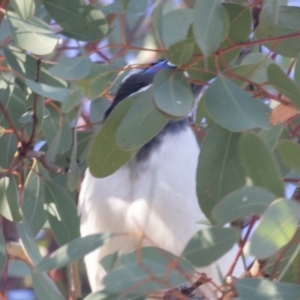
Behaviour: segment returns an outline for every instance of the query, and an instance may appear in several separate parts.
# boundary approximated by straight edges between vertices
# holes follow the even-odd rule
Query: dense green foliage
[[[151,247],[142,250],[143,263],[137,262],[135,254],[111,255],[101,262],[108,272],[104,280],[105,290],[96,294],[87,296],[84,300],[117,299],[122,295],[130,299],[144,299],[146,293],[184,283],[194,267],[204,266],[215,261],[238,242],[245,256],[260,260],[261,269],[248,278],[237,279],[232,288],[239,294],[227,294],[226,299],[297,300],[300,294],[300,240],[299,233],[300,197],[295,193],[294,200],[284,198],[285,183],[298,183],[300,179],[300,116],[300,8],[286,6],[287,1],[269,0],[194,0],[176,1],[120,0],[108,5],[95,1],[71,0],[2,0],[0,36],[0,150],[0,211],[3,229],[0,233],[0,269],[2,273],[3,298],[5,293],[5,280],[9,280],[9,265],[20,259],[28,265],[34,291],[40,300],[66,299],[66,289],[58,288],[47,272],[70,264],[105,243],[113,234],[106,233],[80,238],[76,203],[82,177],[87,164],[96,178],[108,176],[130,160],[139,149],[159,132],[170,119],[178,120],[187,117],[195,106],[190,82],[206,86],[196,109],[193,127],[201,145],[197,174],[197,192],[200,205],[211,226],[197,233],[187,246],[180,259]],[[179,67],[175,70],[164,70],[157,75],[151,88],[137,95],[131,96],[118,105],[103,125],[103,116],[121,80],[133,69],[147,67],[147,63],[160,58],[167,58]],[[15,245],[23,254],[14,253],[6,229],[8,220],[16,225],[19,242]],[[240,228],[222,228],[224,224],[234,222],[236,226],[245,217],[249,222],[242,235]],[[51,251],[52,237],[44,233],[52,233],[58,248],[50,257],[43,257]],[[270,275],[269,279],[259,278],[264,271]],[[134,57],[135,65],[128,64]]]

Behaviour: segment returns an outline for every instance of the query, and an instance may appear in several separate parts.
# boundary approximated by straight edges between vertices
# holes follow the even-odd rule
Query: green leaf
[[[49,146],[53,143],[59,143],[55,149],[54,154],[60,154],[66,152],[71,146],[72,142],[72,138],[71,131],[68,119],[67,119],[66,115],[59,115],[54,108],[49,106],[48,108],[50,115],[43,119],[42,130],[45,136],[47,143]],[[56,137],[56,142],[55,140]]]
[[[223,128],[218,126],[213,126],[208,132],[202,144],[197,170],[197,193],[201,209],[209,220],[211,220],[211,212],[214,206],[224,197],[233,191],[245,185],[245,177],[238,155],[238,145],[240,137],[240,133],[235,133],[228,131]]]
[[[202,0],[198,0],[195,5],[194,11],[193,28],[194,36],[197,43],[205,57],[207,57],[215,51],[226,37],[228,33],[229,25],[229,18],[226,10],[221,4],[219,0],[212,0],[208,1]]]
[[[271,85],[290,100],[299,110],[300,108],[300,101],[299,97],[300,91],[300,86],[296,82],[289,78],[279,66],[275,64],[273,64],[268,67],[268,80]]]
[[[217,260],[231,249],[235,243],[237,243],[239,239],[239,232],[234,228],[225,228],[214,226],[212,227],[203,229],[197,232],[188,243],[184,250],[182,255],[186,259],[192,264],[197,267],[204,267],[208,266]]]
[[[1,102],[4,106],[8,113],[16,128],[20,129],[21,125],[17,123],[21,115],[25,112],[27,108],[26,101],[26,94],[20,89],[15,80],[12,74],[2,73],[2,75],[0,78],[0,96]],[[10,128],[10,126],[7,122],[2,113],[0,115],[0,125],[6,128]],[[7,164],[8,160],[4,163]]]
[[[35,2],[32,0],[11,0],[10,3],[16,13],[24,20],[31,18],[34,14],[35,10]]]
[[[77,84],[80,88],[86,97],[92,100],[95,99],[101,95],[112,81],[116,74],[116,71],[110,67],[107,66],[102,64],[91,64],[91,67],[89,75],[83,79],[77,81]]]
[[[239,132],[258,127],[263,128],[269,128],[270,126],[267,113],[267,107],[259,100],[253,99],[250,94],[247,93],[231,81],[223,76],[218,76],[211,85],[207,91],[207,94],[205,100],[205,105],[209,114],[216,123],[229,130]]]
[[[91,65],[90,61],[88,57],[73,57],[71,58],[65,58],[58,62],[56,65],[49,69],[49,72],[52,76],[67,80],[76,80],[84,78],[90,73],[90,69]]]
[[[250,240],[249,250],[250,254],[258,259],[264,259],[272,255],[288,243],[293,238],[298,226],[300,210],[300,205],[296,202],[292,200],[280,199],[276,200],[267,208],[262,217]]]
[[[294,76],[295,82],[298,84],[296,85],[300,85],[300,52],[299,52],[296,58],[296,62],[294,72]]]
[[[56,240],[60,246],[66,244],[79,236],[79,220],[76,208],[74,203],[68,194],[59,186],[53,182],[47,181],[45,184],[45,195],[46,213],[50,226],[53,231]]]
[[[176,261],[176,266],[180,268],[183,271],[190,274],[194,273],[194,269],[192,265],[184,259],[181,258],[163,249],[154,247],[144,247],[134,252],[123,254],[115,263],[115,265],[124,265],[134,263],[138,261],[142,263],[145,260],[152,261],[158,263],[162,265],[173,265]]]
[[[59,128],[54,138],[49,145],[49,147],[46,153],[46,158],[51,162],[55,161],[55,158],[58,153],[58,150],[60,145],[61,137],[62,133],[61,128]]]
[[[277,143],[284,129],[285,124],[283,123],[272,127],[269,129],[261,130],[258,134],[269,147],[270,147],[271,151],[274,151]]]
[[[22,244],[26,251],[26,252],[33,264],[38,264],[42,259],[42,257],[37,244],[35,241],[34,236],[26,220],[24,220],[20,223],[16,223],[16,225],[19,237],[21,240]]]
[[[84,1],[78,0],[74,0],[70,2],[69,0],[42,0],[41,2],[43,3],[47,11],[64,30],[63,33],[67,36],[78,40],[85,41],[96,41],[102,39],[106,35],[108,31],[108,26],[105,17],[101,11],[93,6],[85,3]]]
[[[86,296],[83,300],[114,300],[119,296],[115,294],[112,294],[104,290],[105,291],[101,291],[90,294]]]
[[[298,228],[298,231],[294,237],[293,242],[284,247],[279,251],[276,252],[272,257],[268,259],[265,269],[266,274],[271,274],[276,270],[276,275],[279,274],[281,278],[281,281],[286,282],[294,283],[298,281],[299,273],[300,254],[299,250],[300,232]],[[293,260],[289,267],[286,270],[286,267],[290,260]],[[282,278],[281,276],[284,269],[285,271]],[[296,253],[296,257],[292,257],[295,255]]]
[[[113,261],[113,268],[116,272],[113,271],[115,276],[119,276],[119,269],[121,273],[128,268],[129,269],[133,266],[139,268],[144,269],[143,276],[149,276],[149,269],[145,269],[144,261],[150,264],[164,266],[170,271],[164,274],[165,270],[157,274],[158,280],[164,276],[164,281],[167,285],[169,283],[165,282],[169,280],[172,285],[173,280],[181,280],[178,274],[184,274],[188,276],[195,273],[193,266],[188,262],[182,258],[178,257],[167,251],[160,248],[150,247],[144,247],[136,251],[126,254],[125,254],[118,258],[114,253],[113,257],[118,259]],[[147,287],[142,287],[142,289],[137,291],[133,291],[134,295],[129,295],[124,299],[142,299],[137,297],[140,296],[138,295],[148,293],[143,290],[148,288],[148,283],[146,283]],[[112,292],[113,285],[108,291],[106,290],[104,291],[108,294],[115,293],[117,292]],[[149,287],[154,290],[155,286],[151,281],[150,285],[154,288]],[[136,280],[136,277],[129,280]],[[107,272],[111,274],[111,269]],[[153,280],[153,276],[149,280]],[[157,278],[155,274],[155,278]]]
[[[13,176],[9,178],[7,177],[0,179],[0,213],[6,218],[11,221],[19,222],[22,220],[22,216],[19,209],[19,205],[18,200],[19,200],[17,184],[15,179]]]
[[[132,158],[136,151],[125,151],[120,148],[117,144],[115,138],[116,131],[122,120],[132,105],[138,98],[139,94],[137,93],[123,100],[114,108],[105,122],[104,125],[100,131],[96,136],[88,157],[88,165],[93,176],[98,177],[104,177],[108,176],[112,174]]]
[[[29,88],[36,93],[44,97],[59,101],[63,101],[69,94],[70,90],[65,88],[52,86],[38,82],[35,82],[31,80],[27,79],[25,81]]]
[[[241,63],[237,62],[238,65],[235,65],[230,69],[225,70],[224,75],[229,76],[234,83],[243,88],[247,87],[250,83],[246,80],[250,80],[259,84],[265,83],[268,79],[267,78],[267,67],[274,61],[261,53],[252,53],[244,55],[247,56],[243,59]],[[241,59],[239,56],[237,60]],[[237,76],[237,78],[234,77]]]
[[[103,257],[100,262],[101,265],[107,273],[111,271],[115,268],[116,264],[117,260],[118,262],[119,256],[118,251],[115,252],[110,254],[109,254]]]
[[[289,140],[282,140],[278,143],[277,147],[283,161],[288,167],[297,169],[299,172],[300,168],[300,146],[297,144]]]
[[[106,98],[97,98],[91,102],[90,111],[90,117],[91,123],[95,123],[99,122],[104,121],[104,118],[106,110],[108,109],[111,104]],[[100,124],[96,124],[98,125],[93,125],[93,131],[97,133],[101,129],[102,125]]]
[[[259,186],[268,190],[276,196],[280,197],[284,196],[284,191],[278,168],[276,162],[275,158],[273,154],[269,148],[263,141],[260,137],[252,133],[244,133],[241,138],[240,143],[240,156],[247,174],[251,180],[253,184]]]
[[[108,291],[114,293],[122,293],[135,285],[134,294],[143,295],[153,291],[161,290],[171,286],[175,286],[181,284],[187,280],[184,274],[177,269],[171,269],[170,260],[166,264],[147,259],[143,259],[142,263],[135,262],[126,264],[110,272],[104,277],[103,282]]]
[[[76,106],[80,104],[84,97],[82,91],[76,86],[72,86],[67,97],[63,100],[61,107],[62,112],[64,113],[68,113]]]
[[[14,134],[8,133],[10,134],[0,134],[0,147],[2,154],[1,152],[0,159],[0,166],[3,168],[8,168],[17,150],[17,146],[18,142],[16,137]],[[0,127],[0,131],[1,130],[4,128]]]
[[[252,81],[257,83],[260,84],[264,83],[268,81],[267,74],[267,70],[269,65],[275,62],[265,54],[258,52],[254,52],[256,53],[251,53],[246,55],[246,56],[242,61],[240,66],[248,68],[257,66],[256,70],[251,75],[251,77],[249,77]],[[248,78],[246,73],[244,77]]]
[[[185,64],[189,62],[191,58],[194,51],[195,45],[195,43],[194,38],[191,37],[178,42],[170,46],[167,53],[167,57],[170,62],[178,66],[184,65]]]
[[[242,279],[238,279],[235,283],[236,288],[241,299],[242,300],[294,300],[298,298],[300,293],[300,284],[293,284],[283,283],[275,281],[271,281],[267,279],[249,278],[244,278]]]
[[[153,34],[157,41],[159,42],[158,45],[162,45],[163,44],[162,31],[163,13],[163,3],[158,3],[156,6],[156,7],[153,12],[152,19],[152,26]]]
[[[104,289],[105,290],[100,291],[90,294],[83,299],[84,300],[114,300],[119,298],[120,296],[121,295],[114,294]],[[122,295],[122,299],[127,300],[146,300],[146,297],[145,297],[138,295],[134,295],[134,294],[132,295]],[[122,292],[121,294],[123,294]]]
[[[245,218],[246,216],[255,215],[261,215],[266,209],[269,205],[276,197],[272,194],[266,190],[258,187],[253,186],[251,187],[245,187],[232,193],[228,195],[219,202],[214,208],[212,212],[212,217],[219,223],[223,225],[239,219]]]
[[[118,127],[116,134],[116,140],[118,144],[122,149],[127,151],[134,150],[139,148],[148,142],[160,132],[168,122],[168,119],[158,112],[153,105],[151,97],[152,93],[152,89],[150,88],[140,93],[137,99],[126,114]]]
[[[186,117],[190,113],[193,108],[194,102],[194,97],[191,88],[190,84],[182,72],[178,72],[178,70],[161,70],[155,77],[153,83],[153,94],[154,102],[157,108],[164,113],[168,115],[177,119]]]
[[[165,45],[168,49],[172,45],[183,40],[187,37],[188,30],[192,22],[193,18],[193,10],[189,9],[179,9],[181,10],[176,10],[169,13],[163,16],[162,21],[162,34]]]
[[[32,280],[33,288],[39,300],[65,300],[65,299],[61,294],[56,286],[53,281],[49,278],[47,274],[38,272],[34,270],[32,270]]]
[[[225,49],[233,45],[231,43],[237,44],[245,42],[248,38],[252,30],[252,21],[251,10],[245,8],[245,6],[232,3],[222,3],[223,7],[225,8],[230,20],[229,23],[228,35],[227,39],[222,42],[219,48],[221,49]],[[238,56],[240,51],[243,47],[230,50],[223,53],[221,63],[218,63],[218,68],[217,68],[214,54],[205,59],[201,57],[202,53],[200,49],[196,49],[199,47],[195,47],[194,55],[198,55],[196,64],[194,56],[189,63],[193,66],[187,70],[189,74],[192,78],[201,82],[207,82],[211,79],[214,78],[219,71],[223,71],[231,62],[234,59]],[[178,29],[174,26],[174,30]]]
[[[15,73],[23,79],[24,77],[30,80],[35,81],[37,72],[37,60],[31,56],[25,53],[18,48],[11,46],[4,46],[3,51],[8,64],[11,69],[15,71]],[[53,86],[62,87],[67,87],[67,83],[60,79],[54,77],[48,72],[49,65],[43,62],[40,63],[39,78],[39,82],[42,83]]]
[[[74,139],[73,137],[74,143],[72,149],[70,161],[69,166],[68,174],[67,185],[70,191],[74,192],[76,189],[79,182],[80,170],[77,159],[77,132],[74,132]]]
[[[37,17],[33,17],[29,20],[22,20],[18,15],[11,11],[7,11],[5,15],[5,19],[7,20],[12,37],[17,45],[21,48],[25,50],[33,53],[37,55],[44,55],[52,53],[58,43],[59,39],[55,34],[53,34],[46,23]]]
[[[31,170],[28,175],[25,182],[23,198],[22,209],[24,216],[28,223],[34,235],[36,235],[45,223],[46,219],[44,208],[44,182],[40,175],[39,167],[36,160],[33,165]]]
[[[76,239],[61,247],[54,252],[49,257],[45,257],[40,263],[35,266],[36,270],[41,271],[48,271],[52,269],[59,268],[66,266],[73,262],[82,258],[87,254],[100,247],[111,237],[111,234],[102,233],[100,234],[95,234]]]
[[[3,236],[2,232],[0,232],[0,274],[2,273],[6,265],[7,261],[6,244],[6,242]]]
[[[279,37],[297,33],[299,32],[300,22],[300,7],[285,6],[281,6],[275,7],[273,3],[264,5],[259,18],[259,24],[255,31],[257,39],[265,39],[274,38],[278,37],[279,38],[270,42],[265,42],[264,45],[274,52],[281,55],[289,57],[295,57],[299,51],[300,38],[299,36],[287,39],[280,39]]]

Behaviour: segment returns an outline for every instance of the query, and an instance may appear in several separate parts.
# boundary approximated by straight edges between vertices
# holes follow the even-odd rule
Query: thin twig
[[[18,131],[14,124],[14,123],[11,118],[2,102],[1,101],[0,99],[0,109],[4,116],[10,127],[13,131],[19,141],[23,140],[22,139],[20,136]]]
[[[26,157],[29,158],[34,158],[38,159],[45,168],[49,170],[58,174],[66,174],[68,170],[68,168],[59,166],[52,163],[48,161],[46,157],[46,153],[41,151],[34,151],[30,150],[32,151],[28,151]]]
[[[17,162],[10,167],[7,171],[0,173],[0,179],[4,178],[5,177],[9,176],[18,168],[22,165],[22,160],[18,160]]]
[[[33,104],[33,113],[32,117],[33,123],[32,128],[31,135],[29,139],[28,144],[29,146],[33,144],[36,131],[37,123],[38,123],[37,112],[37,108],[38,94],[36,93],[34,93]],[[41,59],[37,59],[36,74],[35,82],[39,82],[40,70]]]

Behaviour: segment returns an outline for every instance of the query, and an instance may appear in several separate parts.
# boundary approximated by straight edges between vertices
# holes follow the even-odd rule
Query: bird
[[[139,247],[154,246],[168,251],[175,255],[180,256],[186,245],[196,232],[205,227],[197,222],[205,217],[199,206],[196,191],[196,172],[200,148],[195,135],[190,126],[188,118],[180,120],[170,120],[164,128],[151,140],[142,147],[131,161],[127,163],[111,175],[104,178],[95,178],[87,168],[79,196],[80,231],[82,236],[103,232],[123,233],[128,232],[142,232],[143,239],[138,235],[120,235],[109,240],[105,245],[85,256],[85,264],[90,285],[93,292],[103,289],[103,277],[107,274],[99,262],[102,258],[117,251],[124,253],[136,251]],[[165,69],[175,69],[177,68],[164,59],[149,65],[149,67],[141,70],[127,77],[121,84],[111,105],[104,114],[107,119],[116,106],[127,97],[152,85],[155,75]],[[219,269],[226,273],[232,261],[227,255],[218,266],[214,264],[200,270],[213,278],[219,278]],[[192,83],[191,88],[196,99],[201,95],[202,86]]]

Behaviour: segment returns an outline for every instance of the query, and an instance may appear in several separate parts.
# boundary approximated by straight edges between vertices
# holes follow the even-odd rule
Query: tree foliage
[[[299,273],[300,253],[299,219],[300,209],[298,188],[291,199],[285,199],[285,183],[298,183],[300,179],[300,119],[298,110],[300,106],[300,7],[287,6],[287,1],[269,0],[196,0],[174,1],[122,0],[106,5],[101,1],[65,0],[12,0],[1,2],[0,17],[1,76],[0,83],[0,210],[2,221],[0,237],[0,269],[2,273],[2,297],[6,292],[6,279],[13,274],[12,264],[19,261],[28,266],[33,288],[39,300],[65,299],[68,290],[71,299],[77,299],[71,281],[63,287],[55,284],[55,276],[47,271],[67,266],[105,243],[114,233],[102,233],[82,238],[79,234],[79,220],[76,209],[77,196],[84,170],[88,165],[96,178],[108,176],[130,160],[140,148],[159,132],[168,121],[186,118],[195,107],[195,116],[192,126],[201,146],[197,175],[197,192],[200,206],[211,224],[192,238],[180,258],[151,247],[141,250],[142,263],[136,261],[136,254],[110,255],[101,262],[108,273],[104,280],[105,290],[86,297],[85,300],[108,299],[144,299],[145,294],[184,283],[193,268],[213,263],[236,243],[240,245],[237,257],[242,255],[255,260],[256,270],[250,266],[247,274],[236,280],[223,293],[222,299],[261,300],[271,299],[294,300],[300,296]],[[148,63],[159,58],[166,58],[178,67],[174,70],[164,70],[157,75],[151,88],[136,95],[130,96],[117,106],[104,124],[103,116],[121,81],[131,70],[147,67]],[[200,102],[195,104],[189,82],[204,86]],[[19,243],[11,243],[7,228],[11,221],[15,226]],[[228,275],[232,275],[235,265],[233,257]],[[241,220],[247,225],[240,231]],[[229,223],[234,224],[231,228],[221,227]],[[269,274],[269,279],[261,278],[264,274]],[[53,246],[52,233],[57,246]],[[128,64],[133,58],[136,64]]]

